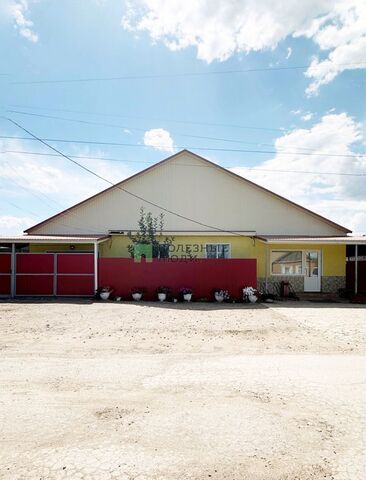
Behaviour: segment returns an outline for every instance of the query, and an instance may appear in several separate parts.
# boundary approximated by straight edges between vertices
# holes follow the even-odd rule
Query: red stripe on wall
[[[160,286],[166,286],[172,289],[173,296],[177,296],[180,288],[188,287],[193,289],[195,299],[206,298],[211,298],[213,288],[227,289],[234,298],[242,299],[242,288],[249,285],[256,287],[257,283],[256,272],[256,259],[203,259],[182,261],[160,260],[156,259],[150,263],[145,261],[137,262],[129,258],[99,258],[99,286],[111,286],[114,290],[114,294],[129,298],[132,287],[142,287],[146,290],[145,299],[156,299],[155,289]]]

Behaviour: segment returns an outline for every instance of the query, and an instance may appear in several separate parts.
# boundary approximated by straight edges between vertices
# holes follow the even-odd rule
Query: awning
[[[329,244],[338,245],[336,244],[345,245],[359,245],[366,244],[366,235],[356,236],[333,236],[335,237],[327,236],[307,236],[269,235],[257,235],[255,238],[269,244],[280,244],[284,243],[291,244]]]
[[[29,244],[32,243],[61,244],[66,243],[71,244],[100,243],[110,238],[111,237],[108,235],[45,235],[20,235],[16,236],[0,236],[0,244],[9,243],[25,243]]]

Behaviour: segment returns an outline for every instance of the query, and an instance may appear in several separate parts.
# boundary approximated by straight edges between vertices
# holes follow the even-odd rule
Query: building
[[[153,288],[152,282],[165,284],[169,281],[192,283],[206,285],[205,296],[214,283],[225,287],[225,282],[238,289],[250,283],[270,289],[274,283],[286,280],[299,292],[335,292],[346,285],[346,245],[366,244],[366,237],[351,237],[348,229],[186,150],[184,150],[28,229],[22,237],[0,237],[0,293],[16,295],[30,294],[69,295],[92,294],[95,288],[104,284],[117,285],[116,291],[126,295],[126,287],[134,287],[133,282]],[[131,259],[128,249],[130,233],[136,232],[141,207],[155,215],[164,214],[164,225],[161,240],[168,236],[175,237],[171,247],[156,260],[149,267]]]

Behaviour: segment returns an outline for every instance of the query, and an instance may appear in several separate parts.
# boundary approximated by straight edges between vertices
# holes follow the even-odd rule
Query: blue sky
[[[362,0],[318,0],[281,2],[270,0],[207,1],[145,0],[129,2],[118,0],[91,0],[87,2],[39,0],[4,0],[0,8],[0,115],[11,118],[41,138],[69,140],[50,143],[66,154],[77,156],[79,161],[115,183],[182,148],[187,148],[220,164],[358,232],[366,231],[366,155],[366,2]],[[36,141],[0,138],[0,207],[0,229],[2,234],[19,233],[25,228],[109,186],[58,156],[37,155],[51,152]],[[24,132],[2,117],[0,121],[0,136],[26,137]],[[92,144],[87,141],[130,144],[117,146]],[[134,77],[129,79],[105,80],[112,77]],[[112,158],[119,161],[107,161],[100,158]]]

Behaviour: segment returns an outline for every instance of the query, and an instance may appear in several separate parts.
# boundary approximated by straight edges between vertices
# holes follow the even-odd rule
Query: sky
[[[21,127],[109,181],[115,183],[184,148],[194,152],[359,233],[366,231],[366,0],[184,0],[62,0],[0,0],[0,235],[19,234],[26,228],[109,186],[106,182],[92,175],[33,138]]]

